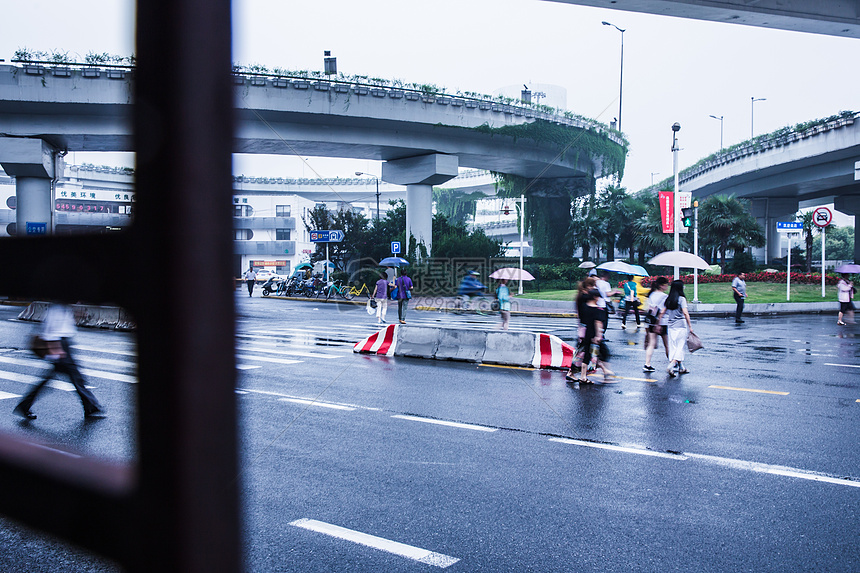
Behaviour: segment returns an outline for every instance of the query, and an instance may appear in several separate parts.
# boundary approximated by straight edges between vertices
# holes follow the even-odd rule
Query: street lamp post
[[[651,172],[651,184],[653,187],[654,181],[654,177],[655,175],[659,175],[659,172]]]
[[[766,101],[766,98],[755,98],[751,96],[751,135],[750,139],[754,138],[754,103],[758,101]]]
[[[718,117],[714,115],[710,115],[709,117],[716,119],[720,121],[720,149],[721,151],[724,147],[723,142],[723,124],[724,116],[722,116],[722,115]]]
[[[621,48],[620,69],[619,92],[619,101],[618,124],[618,132],[622,131],[621,127],[622,113],[621,115],[622,109],[623,81],[623,35],[626,30],[606,21],[601,22],[606,26],[611,26],[617,29],[621,34]]]
[[[380,195],[379,188],[379,178],[373,175],[364,172],[356,171],[354,175],[359,176],[365,175],[373,177],[376,181],[376,204],[377,208],[376,215],[377,222],[379,221],[380,215],[380,210],[379,199]]]
[[[680,123],[676,122],[672,125],[673,137],[673,143],[672,147],[673,157],[674,188],[673,199],[673,220],[674,242],[674,251],[679,251],[679,207],[680,203],[679,198],[679,183],[678,160],[678,154],[679,148],[677,134],[681,128]],[[674,266],[674,279],[679,280],[679,266]]]

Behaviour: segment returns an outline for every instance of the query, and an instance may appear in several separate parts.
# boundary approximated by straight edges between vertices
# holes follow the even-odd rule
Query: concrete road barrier
[[[132,330],[136,329],[136,323],[127,311],[121,307],[84,305],[72,305],[77,326],[86,327],[122,330]],[[21,320],[41,322],[47,309],[51,304],[47,302],[37,301],[29,304],[17,317]]]
[[[425,358],[434,358],[438,347],[441,329],[433,327],[423,327],[399,325],[397,331],[397,348],[395,352],[395,356],[399,356]]]
[[[444,328],[439,330],[439,341],[434,359],[473,362],[479,363],[483,360],[488,332],[481,330]]]
[[[487,339],[482,362],[494,364],[524,366],[531,366],[534,357],[537,340],[537,334],[528,332],[492,331],[487,333]]]

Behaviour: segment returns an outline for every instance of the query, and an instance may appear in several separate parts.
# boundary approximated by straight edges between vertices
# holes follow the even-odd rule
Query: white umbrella
[[[488,276],[494,279],[521,280],[534,280],[534,277],[528,272],[517,268],[507,267],[498,269]]]
[[[589,261],[585,261],[578,265],[578,268],[589,269],[593,268],[597,265],[593,262]]]
[[[632,274],[634,275],[639,274],[633,266],[623,261],[609,261],[597,266],[597,269],[626,274]]]
[[[691,268],[704,270],[709,269],[710,265],[702,258],[692,253],[681,251],[667,251],[657,255],[649,261],[649,264],[685,268]]]

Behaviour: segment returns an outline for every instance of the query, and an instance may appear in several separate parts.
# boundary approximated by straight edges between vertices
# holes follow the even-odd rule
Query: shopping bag
[[[690,332],[687,338],[687,344],[688,350],[692,353],[699,349],[704,348],[700,338],[694,333]]]
[[[367,301],[366,308],[366,312],[370,315],[376,314],[375,313],[375,300],[371,299]]]

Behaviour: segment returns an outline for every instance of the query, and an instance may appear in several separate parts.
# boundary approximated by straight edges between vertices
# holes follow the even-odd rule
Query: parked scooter
[[[262,293],[264,297],[269,295],[273,293],[277,294],[281,294],[285,287],[286,280],[272,276],[262,285]]]

